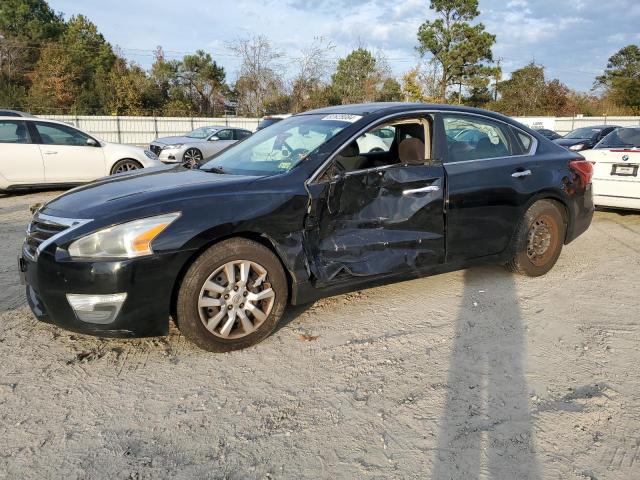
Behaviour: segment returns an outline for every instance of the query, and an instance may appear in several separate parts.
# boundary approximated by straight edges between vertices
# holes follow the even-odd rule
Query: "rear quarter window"
[[[24,144],[29,143],[29,139],[25,122],[8,120],[0,120],[0,143],[11,143]]]
[[[523,154],[527,154],[531,152],[534,142],[532,137],[525,133],[513,127],[512,131]]]

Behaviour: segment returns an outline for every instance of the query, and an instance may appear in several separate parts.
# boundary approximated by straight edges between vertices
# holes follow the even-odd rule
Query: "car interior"
[[[21,122],[0,122],[0,139],[2,143],[20,143],[18,144],[29,143],[28,138],[26,126]]]
[[[342,149],[335,158],[335,162],[339,169],[346,173],[398,164],[410,164],[414,165],[428,163],[431,156],[432,124],[427,118],[411,118],[395,121],[377,126]],[[367,134],[372,134],[379,138],[375,133],[381,130],[393,130],[395,133],[389,145],[385,148],[377,146],[368,151],[361,151]]]

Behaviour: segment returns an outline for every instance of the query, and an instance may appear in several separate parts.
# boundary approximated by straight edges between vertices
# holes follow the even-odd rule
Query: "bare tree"
[[[265,36],[260,35],[247,39],[239,40],[230,44],[228,48],[241,59],[241,64],[235,86],[239,111],[246,115],[257,116],[262,116],[268,111],[270,102],[274,102],[285,93],[285,85],[282,79],[284,69],[280,62],[284,55],[280,51],[273,48],[270,42]]]
[[[334,60],[330,58],[330,54],[334,51],[335,45],[318,36],[309,47],[301,51],[301,55],[298,61],[298,71],[291,84],[292,109],[295,113],[324,106],[330,103],[330,92],[328,86],[329,74],[335,69]]]

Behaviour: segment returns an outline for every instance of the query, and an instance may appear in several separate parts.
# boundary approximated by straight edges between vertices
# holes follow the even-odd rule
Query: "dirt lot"
[[[169,338],[122,341],[104,340],[68,333],[36,321],[29,312],[14,269],[31,203],[53,197],[56,192],[0,197],[0,478],[367,478],[640,479],[640,252],[640,215],[598,212],[591,230],[565,249],[556,268],[541,280],[512,276],[499,267],[480,268],[383,287],[328,299],[289,311],[279,331],[259,346],[231,354],[209,354],[193,348],[174,330]],[[319,336],[315,341],[302,341],[300,335]]]

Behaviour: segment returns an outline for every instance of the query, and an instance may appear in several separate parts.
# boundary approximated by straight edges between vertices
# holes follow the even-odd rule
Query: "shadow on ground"
[[[450,361],[444,410],[439,422],[438,446],[432,478],[443,479],[457,478],[470,480],[481,478],[504,479],[540,479],[532,438],[532,417],[529,409],[528,392],[523,370],[523,360],[525,344],[523,323],[518,303],[518,295],[513,277],[501,268],[477,268],[465,271],[463,301],[455,326],[455,338]],[[483,304],[483,292],[490,280],[491,287],[502,292],[498,300],[490,304]]]

